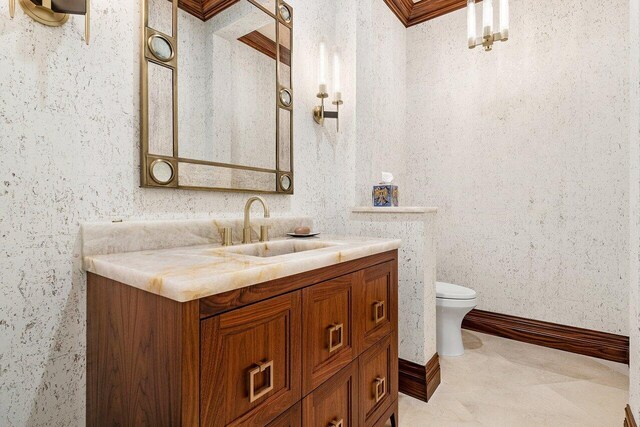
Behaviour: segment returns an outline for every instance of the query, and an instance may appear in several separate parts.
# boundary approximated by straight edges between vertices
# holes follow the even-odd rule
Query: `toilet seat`
[[[477,295],[475,291],[471,289],[458,285],[448,283],[444,282],[436,282],[436,296],[438,299],[457,300],[474,300]]]
[[[456,299],[436,298],[436,307],[463,308],[475,308],[477,305],[477,298],[461,300],[460,299]]]

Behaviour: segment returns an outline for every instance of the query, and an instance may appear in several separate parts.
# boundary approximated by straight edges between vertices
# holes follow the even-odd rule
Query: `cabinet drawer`
[[[302,427],[302,416],[301,403],[299,402],[275,420],[268,424],[267,427]]]
[[[344,368],[303,400],[303,426],[308,427],[358,427],[358,364],[355,360],[353,363]]]
[[[359,417],[363,426],[373,426],[397,398],[398,390],[398,366],[396,344],[393,336],[389,335],[373,346],[359,357],[359,374],[360,410]]]
[[[359,331],[360,351],[366,350],[385,336],[391,333],[397,323],[397,279],[393,262],[388,262],[367,269],[361,272],[361,279],[358,284],[357,299],[359,306],[356,310],[359,318]]]
[[[300,292],[294,292],[201,321],[201,426],[265,426],[301,398],[301,349],[300,345],[301,323]]]
[[[340,277],[336,279],[306,288],[302,291],[303,315],[303,396],[309,393],[341,369],[349,364],[356,355],[353,343],[353,312],[354,292],[353,283],[356,276],[352,274]]]

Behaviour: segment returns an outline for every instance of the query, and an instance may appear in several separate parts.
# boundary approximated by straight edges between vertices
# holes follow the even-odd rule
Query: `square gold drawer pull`
[[[386,390],[386,378],[377,377],[374,382],[374,392],[376,403],[377,403],[385,396]]]
[[[334,324],[328,328],[328,332],[329,352],[331,353],[343,346],[343,324],[342,323],[338,324]],[[337,336],[336,343],[334,343],[334,337]]]
[[[274,375],[273,360],[271,360],[263,363],[261,362],[256,363],[256,367],[249,371],[249,399],[251,403],[262,397],[274,389]],[[256,391],[255,388],[255,376],[260,373],[265,372],[263,371],[269,370],[269,379],[267,384],[260,390]]]
[[[328,427],[343,427],[344,424],[343,419],[338,420],[334,419],[335,420],[331,421]]]
[[[380,322],[385,319],[386,315],[385,311],[385,301],[376,301],[373,305],[374,310],[373,311],[373,318],[376,324]]]

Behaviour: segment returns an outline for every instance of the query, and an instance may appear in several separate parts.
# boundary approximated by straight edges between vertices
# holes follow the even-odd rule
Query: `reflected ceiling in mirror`
[[[214,17],[237,3],[240,0],[180,0],[178,4],[179,8],[199,19],[203,21],[206,21]],[[276,0],[255,0],[255,3],[270,13],[275,13],[276,5]]]

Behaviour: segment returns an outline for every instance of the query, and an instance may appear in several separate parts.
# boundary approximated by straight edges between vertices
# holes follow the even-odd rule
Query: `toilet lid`
[[[461,286],[453,284],[442,282],[436,282],[436,292],[437,298],[449,299],[464,300],[468,300],[476,298],[477,294],[474,290]]]

